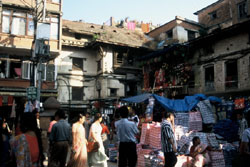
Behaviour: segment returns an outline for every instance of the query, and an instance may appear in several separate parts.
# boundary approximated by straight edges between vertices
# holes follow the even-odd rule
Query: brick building
[[[234,96],[245,95],[249,96],[250,84],[249,80],[250,62],[250,36],[249,32],[250,26],[250,21],[249,17],[250,11],[249,7],[250,1],[244,1],[240,0],[236,1],[226,0],[220,0],[197,12],[199,18],[199,22],[207,28],[209,33],[194,40],[189,43],[191,48],[190,54],[192,58],[190,63],[193,64],[193,70],[195,74],[195,87],[188,90],[191,93],[196,93],[215,94],[223,96]]]
[[[167,44],[176,43],[182,43],[195,38],[199,36],[199,30],[200,30],[202,26],[198,23],[194,21],[182,18],[183,17],[177,16],[172,20],[165,24],[161,26],[156,28],[148,33],[146,34],[149,36],[161,42],[162,41],[166,41],[163,43]]]
[[[248,20],[248,19],[250,15],[250,1],[248,0],[218,0],[218,1],[194,13],[194,14],[198,15],[198,21],[200,24],[204,26],[205,30],[209,32],[213,31],[213,30],[226,28],[238,23],[244,22],[244,21]]]

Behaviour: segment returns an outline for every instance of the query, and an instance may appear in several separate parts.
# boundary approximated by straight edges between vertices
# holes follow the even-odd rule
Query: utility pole
[[[41,77],[42,72],[41,65],[43,60],[46,56],[43,55],[43,53],[45,53],[44,49],[45,43],[43,39],[42,41],[37,39],[37,35],[38,23],[41,19],[42,17],[42,21],[45,22],[46,10],[46,0],[35,0],[35,6],[32,10],[33,19],[34,25],[34,33],[31,51],[31,55],[32,67],[30,75],[31,75],[30,84],[31,91],[32,89],[33,91],[36,87],[36,98],[32,97],[31,100],[36,100],[38,101],[40,107],[40,96],[42,75]],[[38,73],[38,76],[36,77],[35,73],[36,69]],[[43,5],[42,11],[41,9],[41,5]],[[28,93],[27,91],[28,95],[30,93],[27,89]],[[38,79],[38,85],[37,82],[37,77]]]

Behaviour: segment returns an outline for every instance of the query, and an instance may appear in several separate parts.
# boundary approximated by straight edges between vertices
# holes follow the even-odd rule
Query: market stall
[[[170,110],[175,112],[175,135],[178,147],[178,162],[175,166],[182,166],[190,162],[192,157],[188,156],[190,148],[192,145],[192,138],[197,135],[201,140],[201,142],[210,146],[215,149],[223,151],[213,151],[209,152],[212,167],[228,167],[232,166],[232,158],[237,154],[237,150],[239,146],[239,142],[237,141],[238,129],[237,122],[225,118],[231,118],[233,111],[231,110],[225,113],[224,119],[221,119],[219,110],[217,108],[222,105],[224,101],[219,98],[213,96],[207,97],[202,94],[197,94],[193,96],[187,96],[183,99],[179,100],[173,100],[153,94],[143,94],[138,96],[122,99],[123,100],[130,103],[139,103],[146,102],[148,105],[145,112],[153,111],[153,103],[159,104],[166,110]],[[143,123],[141,131],[140,142],[137,146],[138,161],[137,164],[138,167],[151,166],[164,166],[164,156],[161,150],[161,129],[160,122],[154,122],[150,121],[147,123]],[[237,110],[237,105],[233,106],[233,110]],[[151,101],[153,97],[155,101]]]

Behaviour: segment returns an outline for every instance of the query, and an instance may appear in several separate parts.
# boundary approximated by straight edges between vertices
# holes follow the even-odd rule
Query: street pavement
[[[108,167],[117,167],[117,163],[111,162],[108,161]],[[44,162],[44,166],[47,167],[48,165],[48,157],[46,155],[46,160]]]

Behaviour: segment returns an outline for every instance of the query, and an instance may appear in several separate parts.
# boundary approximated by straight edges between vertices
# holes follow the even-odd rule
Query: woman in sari
[[[101,135],[102,129],[102,127],[100,123],[102,122],[102,116],[100,113],[96,113],[95,115],[94,122],[91,126],[89,136],[89,141],[94,141],[99,143],[99,148],[97,152],[90,152],[88,155],[89,166],[92,167],[107,167],[107,163],[108,157],[106,156],[104,147]]]
[[[16,164],[17,167],[32,167],[43,166],[43,161],[44,159],[42,145],[41,135],[40,131],[37,126],[37,123],[35,115],[31,113],[24,113],[21,117],[20,123],[20,127],[22,134],[19,135],[11,139],[10,143],[13,157],[15,158]]]
[[[73,124],[72,129],[72,134],[73,138],[72,149],[71,159],[68,164],[67,166],[70,167],[86,167],[87,165],[87,149],[86,147],[87,141],[85,137],[85,130],[83,126],[83,124],[85,121],[85,116],[81,114],[79,114],[77,118],[77,122]]]

